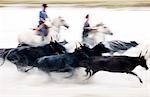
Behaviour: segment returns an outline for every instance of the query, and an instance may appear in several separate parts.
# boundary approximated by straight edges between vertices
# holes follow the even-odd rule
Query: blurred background
[[[38,4],[44,3],[53,4],[76,4],[80,6],[84,6],[97,7],[103,6],[110,7],[129,7],[133,6],[131,7],[135,6],[137,7],[146,6],[150,6],[150,0],[0,0],[0,3],[2,7],[5,4],[34,4],[35,7],[37,3]]]
[[[62,33],[67,40],[68,41],[81,41],[81,35],[83,28],[84,18],[86,14],[90,14],[90,22],[92,26],[98,23],[103,22],[115,35],[106,37],[106,40],[118,40],[127,41],[134,40],[150,51],[150,27],[150,0],[0,0],[0,48],[8,48],[15,47],[18,43],[17,39],[19,34],[21,34],[27,31],[31,28],[36,27],[38,23],[39,11],[43,9],[41,9],[41,3],[47,3],[49,7],[48,6],[47,12],[51,20],[61,15],[65,20],[66,20],[70,27],[69,29],[62,29]],[[144,83],[142,85],[136,77],[128,74],[118,73],[113,73],[101,71],[88,80],[85,80],[85,73],[83,68],[76,70],[75,75],[71,78],[66,79],[65,77],[69,74],[59,73],[52,73],[49,75],[43,72],[36,69],[28,73],[19,72],[14,64],[7,62],[2,66],[0,68],[0,97],[150,97],[150,70],[146,71],[142,67],[138,67],[133,71],[141,77]],[[127,54],[132,56],[134,55],[139,56],[137,52],[141,51],[141,47],[137,47],[130,50]],[[147,61],[149,68],[150,66],[150,60]],[[2,62],[0,58],[0,63]]]

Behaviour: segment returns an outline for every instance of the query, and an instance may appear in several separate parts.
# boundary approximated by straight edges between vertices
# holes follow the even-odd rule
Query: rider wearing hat
[[[37,32],[40,32],[40,35],[45,36],[47,36],[48,32],[48,27],[44,24],[46,20],[48,17],[46,10],[47,6],[48,8],[47,4],[42,4],[42,9],[43,7],[42,11],[39,12],[39,24],[37,30],[36,28]]]

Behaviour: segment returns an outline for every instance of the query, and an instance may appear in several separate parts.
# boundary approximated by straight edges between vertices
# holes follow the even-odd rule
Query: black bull
[[[21,46],[7,51],[7,52],[3,54],[3,57],[4,61],[3,61],[2,65],[5,61],[5,59],[7,59],[13,63],[16,64],[17,68],[18,69],[22,69],[19,67],[33,66],[34,61],[38,58],[45,56],[47,56],[57,54],[62,54],[66,52],[66,49],[61,45],[57,42],[55,41],[56,42],[51,42],[48,44],[42,46],[34,47],[26,45]]]
[[[89,78],[95,74],[96,72],[101,71],[115,72],[124,73],[131,74],[137,76],[140,82],[142,83],[142,81],[140,77],[136,74],[133,72],[132,72],[135,68],[136,67],[139,65],[146,69],[147,70],[148,70],[148,66],[146,65],[146,61],[144,57],[145,56],[140,57],[136,57],[122,56],[98,56],[96,57],[91,57],[90,60],[86,60],[82,61],[79,63],[81,67],[85,67],[86,68],[87,76],[90,72],[90,74]]]
[[[34,67],[36,67],[41,70],[47,73],[52,72],[68,72],[72,73],[73,76],[73,72],[75,69],[76,68],[80,67],[78,63],[83,60],[89,59],[88,58],[88,56],[83,52],[79,49],[76,49],[75,52],[71,53],[68,53],[59,55],[55,55],[47,56],[39,58],[35,61],[35,63],[32,68],[31,68],[26,71],[30,70]]]

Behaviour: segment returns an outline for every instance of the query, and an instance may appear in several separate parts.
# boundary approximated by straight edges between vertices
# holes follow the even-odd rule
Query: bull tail
[[[1,67],[4,63],[5,61],[2,57],[2,63],[0,65]]]
[[[0,65],[1,66],[5,63],[5,59],[6,61],[8,56],[14,49],[10,49],[12,50],[9,50],[5,52],[4,53],[2,56],[2,63]]]
[[[7,51],[3,53],[2,56],[2,63],[0,65],[1,67],[5,62],[5,60],[7,55],[9,51]]]

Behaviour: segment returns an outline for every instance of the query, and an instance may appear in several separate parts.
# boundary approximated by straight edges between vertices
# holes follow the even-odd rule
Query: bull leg
[[[93,72],[93,70],[90,70],[89,72],[90,74],[90,78],[92,76]]]
[[[89,80],[87,79],[91,78],[91,76],[92,76],[98,71],[93,71],[91,68],[89,72],[90,73],[89,77],[85,80]]]
[[[71,73],[69,76],[65,77],[66,78],[70,78],[74,75],[74,71],[76,70],[71,70],[70,74]]]
[[[99,71],[92,70],[92,72],[91,76],[92,76],[97,72]]]
[[[137,77],[142,84],[143,82],[139,76],[133,72],[130,72],[128,73]]]
[[[67,66],[57,71],[62,72],[68,72],[72,74],[64,78],[69,78],[73,76],[74,74],[75,69],[72,67],[68,65]]]
[[[24,67],[20,66],[21,65],[16,65],[18,71],[22,72],[26,72],[25,71]]]
[[[86,75],[84,76],[88,76],[90,72],[90,69],[88,68],[86,68],[85,73],[86,71]]]
[[[24,72],[28,72],[30,70],[34,68],[35,67],[31,67],[31,68],[24,70]]]
[[[88,76],[90,71],[88,68],[85,70],[86,74],[85,76]]]
[[[17,65],[21,63],[17,63],[16,66],[18,71],[22,72],[26,72],[25,67],[24,67],[20,65]]]
[[[1,66],[5,63],[5,59],[2,58],[2,63],[0,65]]]
[[[71,67],[68,69],[70,69],[70,73],[72,73],[68,76],[64,78],[70,78],[74,75],[75,69]]]
[[[4,51],[3,55],[2,53],[2,63],[0,65],[1,66],[5,63],[6,57],[9,51],[5,51],[7,52]]]
[[[87,73],[89,74],[89,76],[86,80],[90,79],[92,75],[93,72],[90,68]]]

